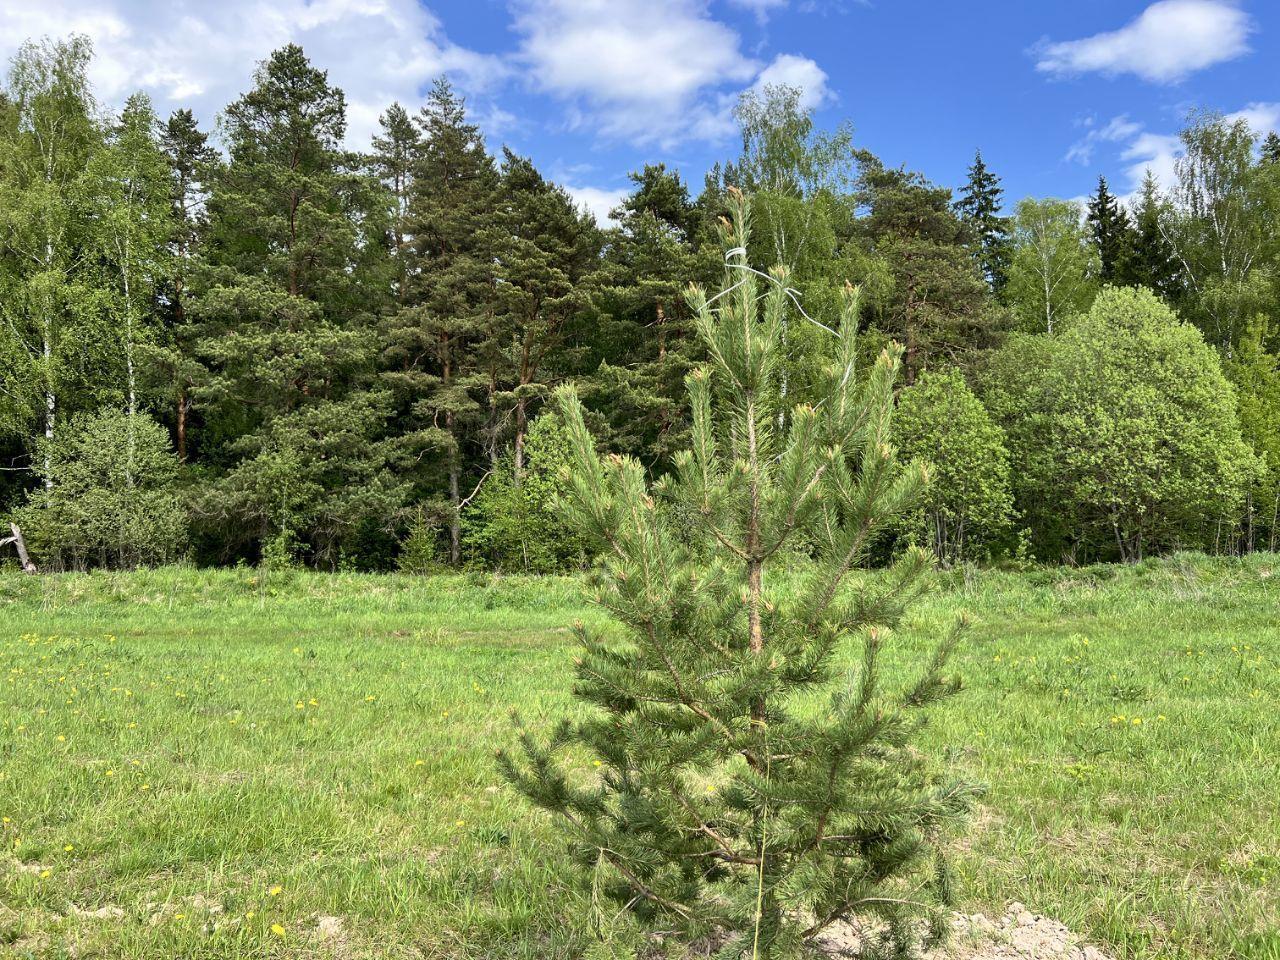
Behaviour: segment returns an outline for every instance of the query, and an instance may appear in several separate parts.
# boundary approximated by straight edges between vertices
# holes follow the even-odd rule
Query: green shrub
[[[486,480],[479,494],[463,512],[463,540],[471,557],[503,570],[536,573],[552,573],[583,566],[593,553],[589,541],[566,524],[557,503],[567,486],[566,472],[571,458],[568,436],[559,417],[549,412],[537,418],[531,425],[525,440],[526,466],[517,483],[512,458],[506,457],[498,470]]]
[[[31,492],[27,504],[15,512],[38,564],[56,569],[82,569],[89,566],[132,567],[170,562],[180,555],[187,541],[187,518],[178,489],[179,464],[163,427],[147,416],[106,410],[74,419],[55,439],[41,444],[36,454],[42,486]]]
[[[905,527],[908,540],[929,546],[939,558],[947,563],[988,557],[1009,529],[1012,506],[1009,459],[1002,432],[957,370],[926,373],[916,385],[903,391],[893,423],[895,440],[904,459],[927,461],[931,467],[931,482],[924,502],[907,516]]]
[[[1140,559],[1149,552],[1185,547],[1213,546],[1223,527],[1234,528],[1248,490],[1264,467],[1242,438],[1234,393],[1217,356],[1196,328],[1184,322],[1148,289],[1103,289],[1087,314],[1069,322],[1059,336],[1014,337],[991,365],[987,406],[1005,429],[1013,459],[1020,508],[1038,532],[1040,553],[1076,559]]]
[[[410,525],[407,534],[401,543],[401,547],[397,562],[397,569],[403,573],[423,575],[433,572],[440,568],[439,530],[426,516],[423,511],[419,511]]]

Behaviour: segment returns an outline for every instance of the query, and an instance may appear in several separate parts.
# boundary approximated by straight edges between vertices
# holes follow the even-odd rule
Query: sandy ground
[[[1112,960],[1104,952],[1083,942],[1062,924],[1050,918],[1032,913],[1022,903],[1011,903],[1003,918],[996,919],[980,914],[952,916],[953,934],[947,946],[926,953],[927,960]],[[852,925],[837,925],[821,938],[824,947],[832,957],[858,958],[865,933]]]

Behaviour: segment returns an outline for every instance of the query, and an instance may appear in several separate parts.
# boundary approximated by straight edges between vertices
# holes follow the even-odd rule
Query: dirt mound
[[[1111,960],[1100,950],[1083,942],[1059,921],[1031,912],[1022,903],[1010,904],[1004,916],[997,921],[983,914],[954,914],[952,921],[952,937],[947,946],[926,953],[927,960]],[[874,931],[854,924],[839,924],[821,938],[824,949],[833,957],[858,958],[868,937],[874,937]]]

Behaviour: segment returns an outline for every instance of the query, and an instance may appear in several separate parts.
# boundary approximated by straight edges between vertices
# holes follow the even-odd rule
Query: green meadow
[[[499,782],[493,750],[512,741],[511,708],[538,725],[574,708],[570,696],[574,620],[605,622],[575,579],[468,576],[411,577],[171,569],[0,580],[0,957],[221,958],[546,958],[583,956],[602,917],[573,881],[550,824]],[[1280,958],[1280,556],[1216,559],[1183,555],[1131,566],[1012,573],[961,571],[945,574],[892,639],[895,671],[924,655],[963,607],[976,619],[956,662],[967,689],[934,714],[925,740],[941,762],[990,787],[969,834],[956,842],[961,910],[1000,913],[1011,899],[1057,918],[1117,958]]]

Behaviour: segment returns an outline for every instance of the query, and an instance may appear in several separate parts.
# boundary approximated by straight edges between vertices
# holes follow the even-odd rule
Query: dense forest
[[[546,399],[558,384],[574,380],[601,448],[636,459],[657,479],[689,437],[684,378],[703,363],[685,293],[691,283],[714,285],[725,269],[716,229],[737,190],[751,198],[750,264],[789,266],[790,295],[808,321],[786,328],[783,379],[787,400],[819,408],[846,285],[859,287],[861,350],[869,363],[891,339],[905,350],[893,430],[902,455],[931,463],[929,494],[879,548],[886,559],[910,543],[931,547],[943,562],[1133,560],[1170,549],[1274,550],[1280,537],[1280,257],[1280,138],[1210,113],[1188,118],[1174,180],[1121,199],[1101,177],[1089,202],[1030,198],[1011,204],[980,154],[955,190],[859,148],[851,126],[820,130],[787,86],[744,95],[736,110],[742,145],[694,190],[676,170],[646,165],[608,224],[598,224],[525,156],[491,150],[447,80],[437,81],[418,112],[389,104],[367,152],[349,148],[343,95],[296,45],[274,52],[214,124],[183,109],[161,119],[142,93],[113,113],[96,101],[87,79],[91,46],[77,38],[24,45],[0,90],[0,515],[18,524],[40,568],[127,566],[182,560],[417,572],[455,565],[544,572],[581,566],[594,547],[564,525],[557,507],[570,441]]]

